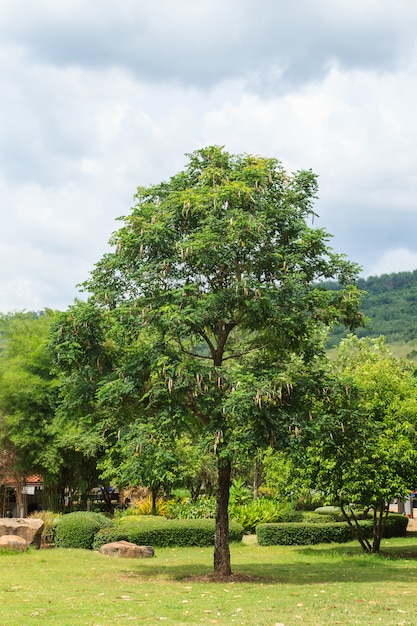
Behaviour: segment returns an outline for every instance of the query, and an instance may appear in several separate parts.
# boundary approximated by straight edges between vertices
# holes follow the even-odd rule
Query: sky
[[[84,281],[106,250],[111,234],[122,225],[116,218],[129,213],[137,186],[157,183],[180,171],[188,161],[185,154],[208,145],[221,145],[233,153],[249,153],[278,158],[289,172],[311,168],[319,177],[319,196],[314,207],[320,218],[314,224],[332,233],[331,246],[362,266],[362,277],[417,269],[417,6],[415,0],[203,0],[59,0],[0,0],[0,313],[49,309],[65,310],[80,294],[77,285]]]

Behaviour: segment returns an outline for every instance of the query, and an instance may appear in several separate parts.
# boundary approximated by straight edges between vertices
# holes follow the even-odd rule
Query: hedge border
[[[116,522],[113,528],[103,529],[97,532],[94,538],[93,549],[97,550],[106,543],[123,540],[129,541],[138,545],[151,545],[155,547],[204,547],[214,545],[215,519],[175,519],[162,521],[160,517],[155,520],[147,516],[132,516],[128,519],[124,518],[123,522]],[[241,542],[243,537],[243,527],[232,519],[229,526],[229,534],[230,542]]]
[[[345,543],[354,539],[353,533],[345,521],[325,524],[311,523],[281,523],[259,524],[256,528],[256,532],[258,543],[263,546],[276,545],[309,545],[321,543]],[[404,516],[396,514],[390,514],[387,519],[384,534],[385,538],[401,536],[405,534],[408,522],[408,518]],[[358,521],[367,538],[372,538],[373,519],[370,518]]]

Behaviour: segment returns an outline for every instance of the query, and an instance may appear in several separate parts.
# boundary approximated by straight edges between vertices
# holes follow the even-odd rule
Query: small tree
[[[345,517],[365,552],[378,552],[383,534],[389,502],[396,498],[404,499],[411,486],[416,483],[417,451],[416,445],[417,425],[417,388],[412,364],[400,361],[390,354],[382,338],[376,340],[351,336],[343,341],[339,349],[339,370],[328,378],[316,405],[308,434],[312,437],[308,447],[308,460],[311,480],[314,486],[328,493],[331,498],[338,501]],[[357,522],[354,509],[362,508],[373,512],[373,539],[370,543],[364,536]]]
[[[101,377],[100,394],[111,385],[113,396],[112,407],[119,407],[120,421],[130,419],[136,399],[136,414],[144,421],[164,409],[175,430],[185,427],[199,430],[202,438],[210,442],[217,458],[218,475],[214,565],[216,575],[231,575],[228,529],[228,506],[232,464],[238,452],[256,454],[256,450],[287,429],[287,420],[278,407],[291,388],[284,372],[293,353],[312,359],[318,327],[338,321],[353,327],[360,322],[358,293],[352,282],[359,268],[328,248],[328,234],[307,224],[315,216],[312,207],[317,189],[316,177],[310,170],[288,174],[277,160],[248,155],[232,155],[217,146],[193,152],[185,169],[164,183],[138,189],[135,206],[111,241],[115,249],[99,261],[84,288],[94,295],[88,305],[101,318],[96,327],[103,328],[107,323],[106,338],[98,343],[87,338],[76,359],[85,364],[83,353],[91,355],[85,369],[95,381]],[[55,342],[56,354],[64,358],[75,338],[69,323],[62,319]],[[137,346],[144,338],[152,344],[145,377],[143,367],[135,380],[134,351],[142,363]],[[332,292],[317,284],[317,280],[337,277],[345,288]],[[118,356],[112,375],[105,367],[111,341]],[[93,343],[99,349],[101,373],[91,357]],[[67,358],[69,376],[75,370]],[[95,336],[94,328],[80,330]]]
[[[21,496],[21,489],[26,483],[27,476],[34,473],[41,473],[46,487],[56,482],[56,478],[59,471],[59,452],[54,437],[54,419],[57,400],[57,382],[51,373],[51,362],[47,350],[48,334],[50,326],[56,314],[51,309],[39,313],[27,312],[0,315],[0,444],[1,448],[0,463],[4,481],[12,479],[16,486],[16,495],[19,514],[25,514],[25,500]]]

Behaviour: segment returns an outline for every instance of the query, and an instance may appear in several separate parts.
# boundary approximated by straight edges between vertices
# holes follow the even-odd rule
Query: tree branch
[[[190,393],[187,393],[191,409],[198,418],[206,425],[210,424],[210,420],[199,408],[197,404],[194,396]]]
[[[181,340],[178,336],[178,341],[182,352],[190,356],[199,358],[204,359],[213,360],[213,359],[212,355],[208,356],[206,355],[202,355],[186,349],[183,345]]]

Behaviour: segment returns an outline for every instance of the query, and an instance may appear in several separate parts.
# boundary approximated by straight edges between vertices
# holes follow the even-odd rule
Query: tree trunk
[[[341,510],[344,517],[354,536],[359,542],[362,548],[365,553],[372,553],[372,547],[370,543],[364,534],[363,529],[359,525],[358,521],[352,509],[351,510],[352,520],[349,516],[344,507],[342,503],[340,503]]]
[[[389,508],[385,503],[381,503],[378,508],[378,510],[376,506],[374,509],[373,516],[373,537],[372,552],[377,554],[380,550],[380,545],[383,537],[386,519],[387,519]]]
[[[228,576],[232,573],[231,569],[229,539],[229,523],[228,510],[230,487],[231,469],[231,465],[230,461],[225,461],[218,457],[218,481],[216,501],[216,517],[215,530],[214,553],[214,572],[223,576]]]
[[[107,487],[102,487],[102,494],[104,499],[106,512],[113,514],[113,508],[110,489],[106,486]]]
[[[258,492],[261,482],[262,466],[260,460],[256,458],[254,464],[253,487],[253,500],[257,500],[259,496],[259,492]]]
[[[156,488],[151,489],[152,506],[151,511],[151,515],[156,516],[157,514],[157,495],[159,490],[159,486],[155,489]]]

